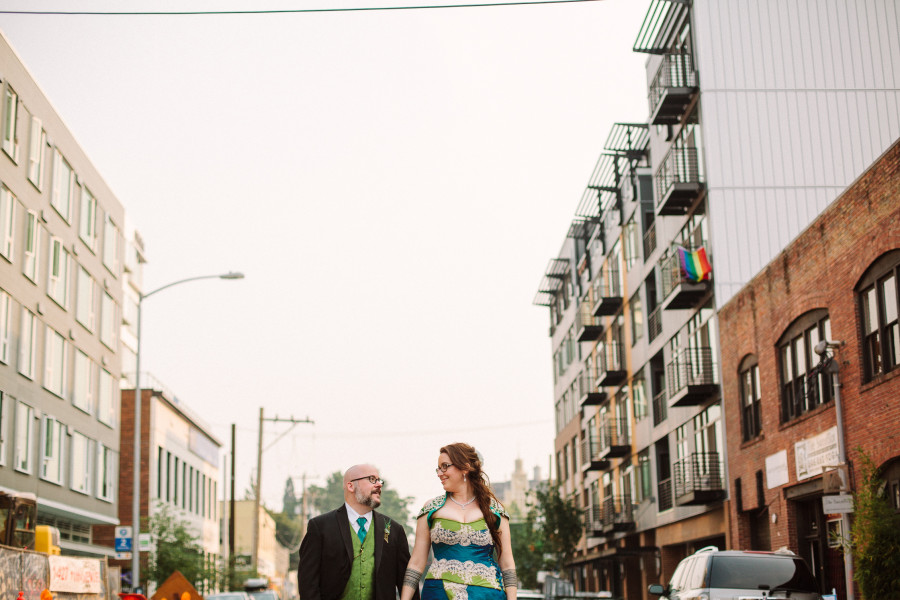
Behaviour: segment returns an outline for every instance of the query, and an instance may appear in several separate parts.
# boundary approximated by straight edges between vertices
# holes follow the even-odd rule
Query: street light
[[[838,452],[838,463],[841,468],[847,465],[847,461],[844,435],[843,416],[841,390],[842,385],[839,376],[840,366],[834,355],[834,351],[845,345],[843,341],[826,340],[819,341],[814,348],[815,353],[821,357],[826,372],[831,374],[834,391]],[[854,600],[852,555],[848,545],[843,542],[845,584],[847,600]],[[841,536],[850,536],[850,522],[848,513],[841,513]]]
[[[203,279],[244,279],[243,273],[230,271],[226,274],[197,276],[172,282],[146,293],[138,292],[137,319],[137,342],[134,405],[134,437],[132,520],[132,590],[136,590],[139,585],[140,577],[140,552],[138,543],[140,530],[140,486],[141,464],[141,416],[142,404],[140,380],[141,334],[141,318],[142,304],[145,299],[163,290],[180,284]]]

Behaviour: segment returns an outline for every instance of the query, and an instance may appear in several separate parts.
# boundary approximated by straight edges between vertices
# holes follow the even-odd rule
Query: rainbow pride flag
[[[705,248],[701,247],[694,251],[689,251],[682,247],[677,247],[677,252],[679,257],[682,274],[688,281],[695,282],[710,280],[712,268],[707,258]]]

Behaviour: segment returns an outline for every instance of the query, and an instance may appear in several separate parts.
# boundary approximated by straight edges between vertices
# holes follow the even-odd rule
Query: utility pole
[[[231,440],[230,489],[228,531],[229,562],[228,573],[228,589],[233,589],[235,572],[235,469],[236,447],[236,424],[232,423],[231,428]]]
[[[255,487],[255,506],[253,520],[254,524],[253,529],[251,564],[251,570],[256,571],[258,567],[258,553],[260,537],[260,521],[259,517],[261,501],[261,478],[263,447],[263,426],[265,421],[274,422],[286,422],[292,424],[290,428],[278,437],[273,444],[293,429],[294,426],[300,423],[314,424],[314,422],[307,417],[306,419],[296,419],[293,417],[282,419],[277,416],[269,419],[264,418],[264,409],[260,406],[259,419],[259,425],[258,448],[257,467]]]

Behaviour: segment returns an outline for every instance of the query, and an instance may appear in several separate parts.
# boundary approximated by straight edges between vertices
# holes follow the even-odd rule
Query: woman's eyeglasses
[[[436,474],[440,475],[441,473],[445,473],[450,467],[454,466],[456,466],[451,463],[441,463],[435,470]]]
[[[384,480],[374,475],[369,475],[371,476],[362,477],[350,480],[354,482],[364,479],[368,480],[371,484],[375,485],[379,485],[384,486]]]

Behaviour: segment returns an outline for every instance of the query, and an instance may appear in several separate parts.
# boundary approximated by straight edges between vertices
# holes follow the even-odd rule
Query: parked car
[[[821,600],[818,584],[804,560],[786,549],[773,552],[747,551],[720,551],[713,545],[697,551],[680,562],[667,586],[655,584],[649,586],[649,593],[670,600],[682,600],[702,597],[711,600],[763,600],[769,598],[789,598],[793,600]]]
[[[245,591],[234,591],[230,592],[226,592],[211,594],[204,596],[205,600],[251,600],[250,596]]]

